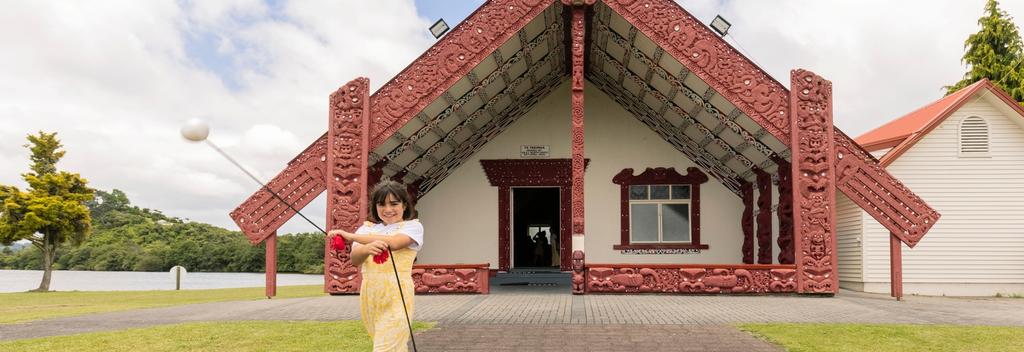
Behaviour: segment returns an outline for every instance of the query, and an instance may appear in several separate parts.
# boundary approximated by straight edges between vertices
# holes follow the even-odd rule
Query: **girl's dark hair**
[[[405,208],[402,217],[403,220],[408,220],[416,218],[417,214],[414,208],[414,205],[404,184],[387,179],[380,182],[375,185],[369,199],[370,201],[370,207],[368,217],[370,222],[378,223],[382,222],[377,213],[377,205],[385,203],[389,194],[404,204]]]

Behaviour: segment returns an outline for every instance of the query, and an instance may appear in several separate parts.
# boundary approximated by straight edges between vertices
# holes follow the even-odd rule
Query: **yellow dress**
[[[362,280],[360,290],[361,315],[365,328],[372,339],[374,352],[408,351],[409,329],[395,277],[392,259],[397,267],[410,321],[414,312],[413,298],[415,290],[411,272],[417,252],[408,248],[393,250],[387,261],[382,264],[373,263],[373,256],[368,256],[361,266]],[[369,233],[372,235],[389,236],[400,233],[403,223],[388,233]],[[371,222],[366,226],[372,226]]]

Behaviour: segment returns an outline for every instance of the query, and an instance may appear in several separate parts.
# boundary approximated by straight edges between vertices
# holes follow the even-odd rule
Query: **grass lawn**
[[[782,346],[793,352],[808,351],[1003,351],[1020,350],[1024,339],[1024,327],[961,326],[935,325],[861,324],[743,324],[738,327]]]
[[[98,352],[119,351],[371,351],[372,344],[360,321],[319,322],[295,321],[272,322],[259,321],[255,322],[236,322],[190,323],[98,333],[20,340],[12,342],[0,343],[0,351],[94,351]],[[418,331],[431,328],[434,324],[415,322],[414,329]]]
[[[266,299],[264,287],[245,288],[173,291],[168,290],[154,291],[90,291],[0,293],[0,325],[41,319],[145,308],[225,301]],[[310,285],[306,286],[279,286],[277,298],[311,297],[324,295],[322,285]]]

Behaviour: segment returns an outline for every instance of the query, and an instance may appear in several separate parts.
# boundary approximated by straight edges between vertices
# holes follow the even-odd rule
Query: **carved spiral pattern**
[[[717,266],[704,268],[689,266],[658,265],[644,266],[620,266],[601,264],[594,264],[587,267],[586,292],[609,293],[679,293],[684,294],[693,293],[697,294],[718,293],[787,293],[796,291],[796,270],[789,266]]]
[[[743,263],[748,264],[753,264],[754,260],[754,221],[753,210],[754,202],[753,187],[750,182],[744,182],[741,187],[741,196],[744,207],[741,217],[741,228],[743,233],[742,254]]]
[[[772,197],[772,190],[771,175],[759,169],[755,169],[757,175],[756,179],[758,191],[757,206],[758,204],[757,225],[756,233],[758,248],[757,264],[772,264],[772,245],[771,241],[772,229],[772,213],[771,209]]]
[[[792,145],[794,203],[799,205],[794,211],[794,220],[798,257],[797,263],[799,291],[811,293],[835,293],[838,289],[838,278],[836,274],[835,229],[835,190],[836,178],[832,161],[834,153],[834,144],[832,118],[832,83],[809,71],[795,69],[791,73],[793,118]]]
[[[779,200],[777,213],[779,222],[779,235],[777,241],[780,251],[778,258],[779,264],[794,264],[793,221],[793,209],[792,176],[790,163],[781,160],[779,163],[778,175],[779,183],[778,187],[779,193]]]
[[[478,268],[448,268],[436,266],[426,267],[414,267],[411,274],[415,285],[415,293],[486,293],[488,285],[488,270],[486,265]]]
[[[326,181],[328,193],[327,200],[327,229],[342,229],[353,232],[366,217],[367,209],[366,193],[369,166],[367,163],[369,123],[368,117],[369,83],[366,78],[357,78],[337,90],[330,98],[330,108],[327,157],[330,173]],[[329,293],[354,292],[358,291],[358,271],[349,261],[351,245],[342,251],[335,251],[327,245],[325,280]]]
[[[585,166],[584,155],[584,84],[584,18],[585,10],[581,7],[574,7],[572,11],[571,43],[572,49],[572,123],[572,204],[571,208],[572,216],[572,234],[585,234],[584,207],[584,170]]]

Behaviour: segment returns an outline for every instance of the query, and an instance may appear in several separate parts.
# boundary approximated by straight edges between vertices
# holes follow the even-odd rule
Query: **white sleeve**
[[[367,226],[365,222],[364,224],[359,227],[354,233],[357,234],[369,234],[371,230],[369,226]],[[358,246],[359,246],[363,245],[357,242],[353,241],[352,241],[351,246],[353,250]]]
[[[400,233],[409,236],[415,243],[409,246],[410,249],[418,251],[422,246],[424,239],[424,229],[421,223],[417,220],[409,220],[406,224],[400,231]]]

